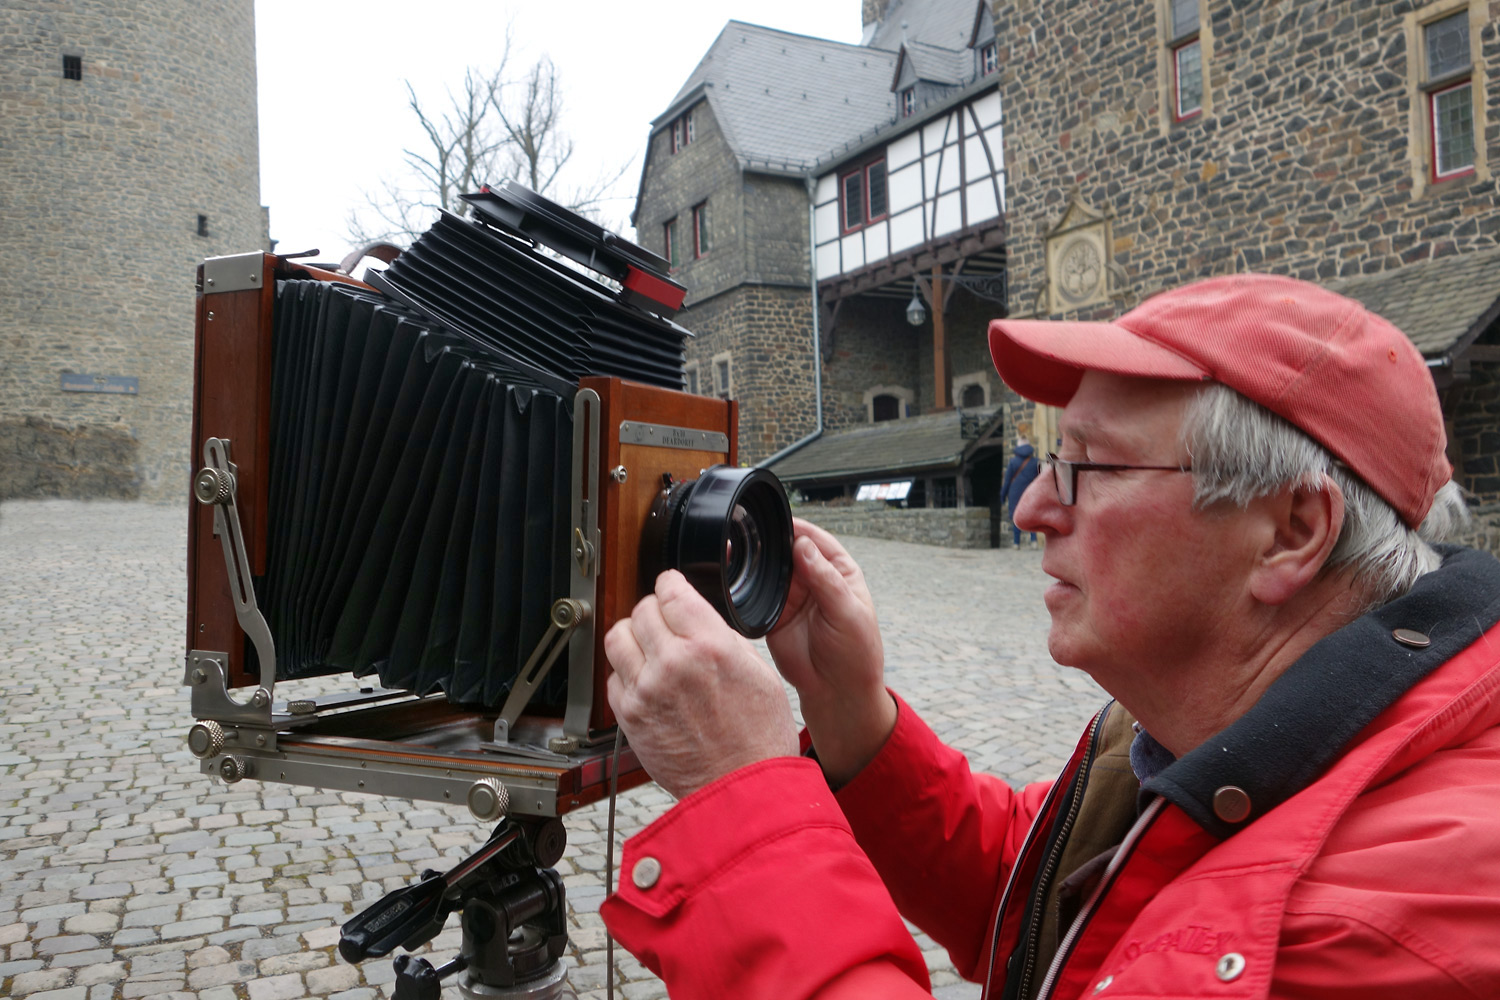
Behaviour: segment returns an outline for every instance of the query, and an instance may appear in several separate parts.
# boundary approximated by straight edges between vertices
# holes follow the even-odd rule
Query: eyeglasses
[[[1047,461],[1052,468],[1054,480],[1060,503],[1064,506],[1072,506],[1076,503],[1078,474],[1083,471],[1118,471],[1139,470],[1181,472],[1192,472],[1191,466],[1179,466],[1111,464],[1069,461],[1062,459],[1054,453],[1049,452],[1046,456]]]

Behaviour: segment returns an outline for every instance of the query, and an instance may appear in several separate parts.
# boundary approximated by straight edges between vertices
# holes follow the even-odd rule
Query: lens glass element
[[[726,543],[725,572],[731,601],[737,605],[743,604],[756,584],[764,568],[766,556],[759,525],[742,504],[736,504],[730,518]]]

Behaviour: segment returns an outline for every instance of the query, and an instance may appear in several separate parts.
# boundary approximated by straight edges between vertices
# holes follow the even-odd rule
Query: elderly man
[[[603,909],[615,935],[666,980],[672,997],[902,997],[926,995],[926,970],[899,916],[925,929],[992,998],[1254,997],[1473,998],[1500,996],[1500,631],[1500,563],[1477,551],[1430,546],[1465,516],[1445,453],[1443,418],[1424,362],[1401,332],[1352,301],[1290,278],[1248,275],[1207,281],[1158,295],[1112,324],[995,321],[989,344],[1001,377],[1022,396],[1062,407],[1060,452],[1022,498],[1015,523],[1044,534],[1051,652],[1057,662],[1085,670],[1111,695],[1056,782],[1017,790],[970,771],[882,682],[882,645],[860,571],[827,533],[800,523],[789,608],[767,643],[783,676],[797,689],[811,747],[800,747],[777,676],[673,573],[608,635],[611,700],[644,766],[682,802],[626,846],[621,890]]]

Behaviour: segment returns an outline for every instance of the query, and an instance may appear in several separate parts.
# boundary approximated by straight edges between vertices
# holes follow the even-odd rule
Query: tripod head
[[[411,951],[436,937],[452,912],[461,911],[462,941],[460,955],[436,969],[426,959],[400,954],[393,962],[397,975],[396,1000],[439,1000],[441,980],[454,973],[464,973],[458,984],[466,996],[488,1000],[539,1000],[572,995],[566,985],[566,970],[561,960],[567,944],[565,891],[561,878],[552,867],[561,857],[567,838],[560,819],[505,818],[481,849],[447,872],[428,871],[415,883],[389,893],[344,924],[338,951],[350,963],[389,954],[398,947]]]

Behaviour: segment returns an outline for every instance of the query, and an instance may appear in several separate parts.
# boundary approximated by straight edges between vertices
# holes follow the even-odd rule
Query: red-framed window
[[[664,251],[663,255],[669,263],[670,267],[675,269],[679,266],[678,233],[678,219],[674,217],[663,224]]]
[[[709,249],[708,215],[705,201],[692,208],[692,225],[694,248],[694,258],[700,258],[706,255]]]
[[[682,150],[694,140],[694,124],[691,110],[673,120],[671,127],[670,152],[674,154]]]
[[[980,52],[981,76],[987,76],[996,72],[998,68],[998,60],[996,44],[992,42],[982,47]]]
[[[843,232],[850,232],[885,218],[888,212],[887,173],[884,158],[864,164],[840,176],[840,205]]]
[[[902,89],[898,94],[898,104],[900,117],[905,118],[915,113],[916,105],[915,86]]]
[[[1201,114],[1203,102],[1203,81],[1202,50],[1199,31],[1199,0],[1170,0],[1169,46],[1172,68],[1172,83],[1173,119],[1180,122]]]
[[[1425,59],[1423,88],[1427,93],[1427,102],[1432,180],[1441,181],[1473,173],[1475,164],[1475,122],[1473,108],[1473,83],[1468,10],[1465,9],[1422,26]]]

